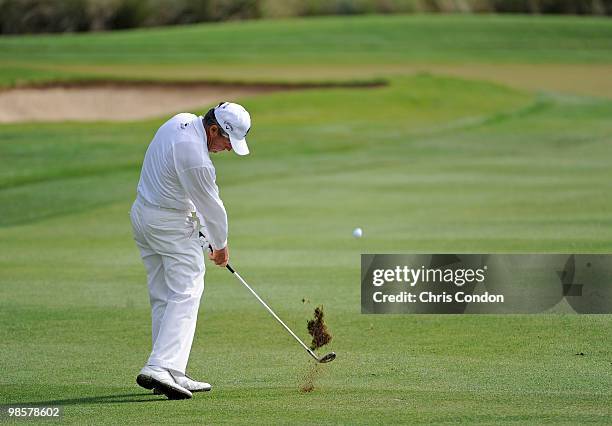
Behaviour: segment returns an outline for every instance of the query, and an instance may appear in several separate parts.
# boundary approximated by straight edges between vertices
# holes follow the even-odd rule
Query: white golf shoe
[[[190,391],[191,392],[206,392],[212,390],[212,385],[208,383],[204,382],[199,382],[184,374],[173,371],[172,370],[171,374],[177,384]],[[154,389],[153,390],[155,394],[161,394],[160,390]]]
[[[210,391],[213,387],[208,383],[204,382],[200,382],[193,379],[185,374],[172,372],[172,376],[179,385],[192,392],[197,392]]]
[[[168,370],[159,367],[145,366],[138,375],[136,381],[140,386],[146,389],[153,389],[158,393],[166,395],[168,399],[187,399],[192,398],[192,394],[189,390],[178,384]]]

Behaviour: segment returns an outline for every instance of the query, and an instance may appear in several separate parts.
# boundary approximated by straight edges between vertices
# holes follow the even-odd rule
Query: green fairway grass
[[[317,304],[323,304],[334,341],[320,352],[336,351],[339,358],[316,371],[314,392],[302,393],[299,389],[311,367],[309,357],[226,270],[207,264],[205,289],[189,370],[196,377],[213,383],[213,391],[186,401],[168,401],[136,386],[135,377],[150,352],[150,317],[144,270],[132,238],[128,215],[146,146],[165,117],[134,123],[19,123],[0,127],[0,405],[46,404],[63,406],[66,424],[264,423],[314,424],[435,423],[612,423],[612,315],[360,315],[360,253],[445,252],[610,252],[612,248],[612,100],[549,92],[535,93],[486,82],[427,74],[387,75],[380,71],[390,84],[379,88],[336,88],[268,94],[243,101],[253,118],[249,158],[226,154],[214,157],[221,194],[229,213],[231,263],[300,337],[307,339],[306,322]],[[239,59],[254,65],[306,63],[322,69],[343,62],[363,63],[375,70],[379,60],[411,59],[565,63],[610,62],[610,24],[605,20],[562,18],[365,17],[356,20],[335,18],[202,26],[74,36],[0,38],[0,59],[34,70],[57,65],[119,67],[180,61],[219,66]],[[190,42],[210,47],[210,56],[195,57],[170,51],[173,45]],[[321,29],[333,29],[334,53],[316,48],[325,40]],[[226,37],[244,50],[219,50],[218,41]],[[25,80],[82,77],[31,73]],[[23,74],[0,71],[3,85]],[[307,67],[295,76],[299,81],[316,78]],[[350,236],[354,227],[363,227],[363,239]],[[125,49],[114,49],[118,39],[126,42]],[[345,81],[356,76],[346,67]],[[275,80],[274,65],[266,78]],[[96,72],[80,71],[90,79]]]
[[[395,15],[391,16],[364,16],[351,18],[331,17],[311,19],[245,22],[84,34],[13,36],[0,37],[0,86],[55,80],[97,79],[254,81],[275,81],[366,80],[387,75],[411,64],[459,64],[463,63],[496,64],[577,64],[608,65],[612,63],[612,26],[608,19],[567,17],[503,16],[410,16]]]

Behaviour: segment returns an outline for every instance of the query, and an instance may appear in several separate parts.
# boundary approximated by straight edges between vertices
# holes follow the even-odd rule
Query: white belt
[[[172,212],[177,212],[189,214],[191,213],[191,209],[179,209],[168,207],[164,207],[156,205],[147,201],[142,195],[138,194],[136,198],[146,206],[151,208]]]

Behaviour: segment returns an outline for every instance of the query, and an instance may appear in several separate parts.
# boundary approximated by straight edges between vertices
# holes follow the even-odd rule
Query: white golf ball
[[[359,228],[355,228],[352,233],[353,237],[357,238],[361,238],[363,234],[363,233],[362,229],[358,227]]]

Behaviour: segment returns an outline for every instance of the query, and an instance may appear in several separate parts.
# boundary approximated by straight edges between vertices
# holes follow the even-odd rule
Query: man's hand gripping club
[[[227,246],[219,250],[214,250],[206,238],[205,235],[200,232],[199,235],[200,242],[203,248],[206,247],[209,249],[208,258],[212,261],[218,266],[222,267],[226,267],[229,261],[229,252]]]

